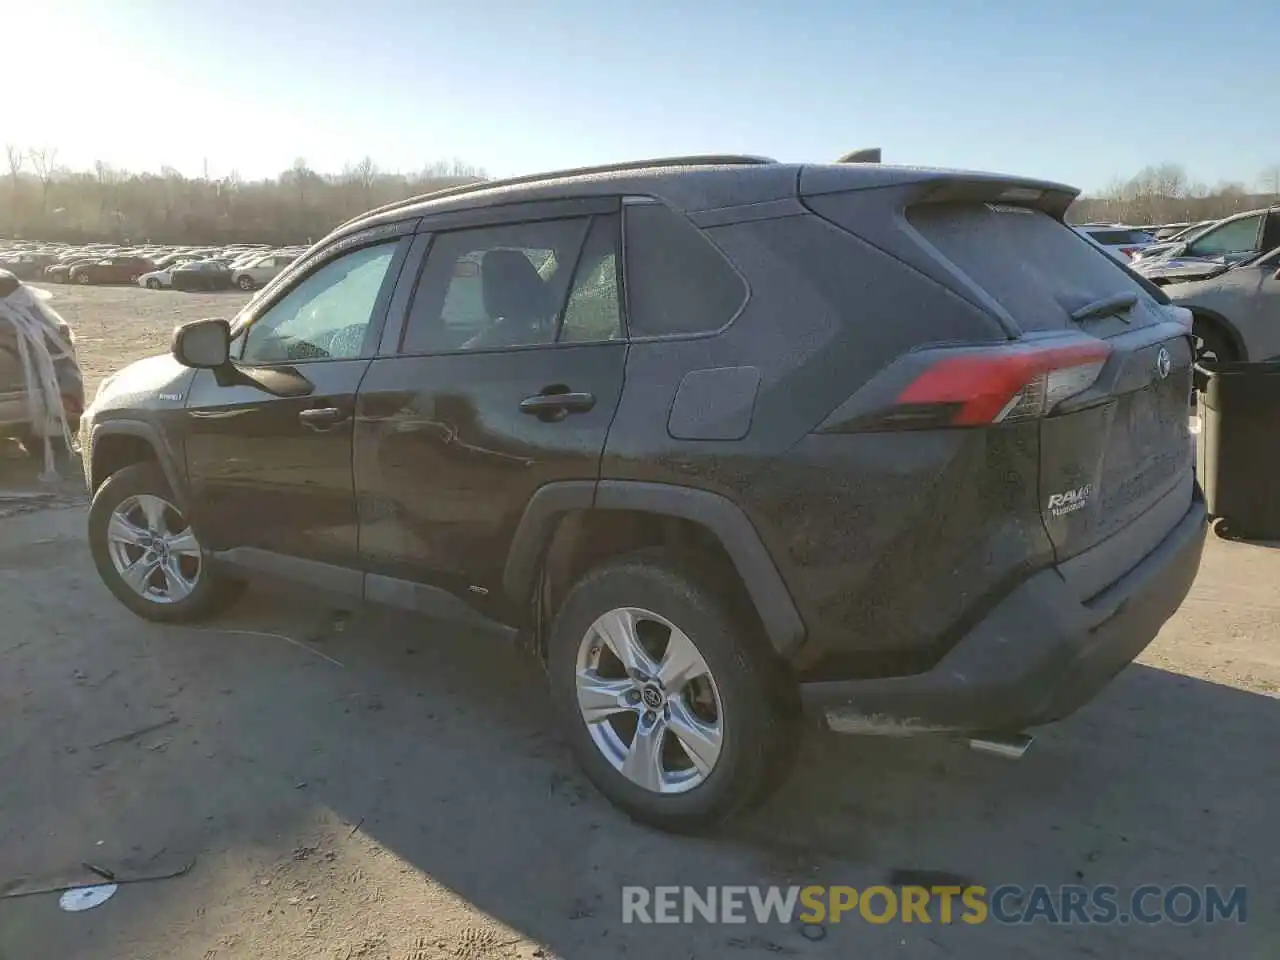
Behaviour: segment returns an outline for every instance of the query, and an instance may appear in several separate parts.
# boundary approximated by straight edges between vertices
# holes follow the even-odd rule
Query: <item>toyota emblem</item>
[[[1166,379],[1170,374],[1172,366],[1171,356],[1166,348],[1161,347],[1157,355],[1156,362],[1156,371],[1161,379]]]

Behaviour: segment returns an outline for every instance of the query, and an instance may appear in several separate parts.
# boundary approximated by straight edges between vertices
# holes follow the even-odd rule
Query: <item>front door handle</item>
[[[545,421],[554,422],[564,419],[568,414],[587,412],[594,408],[596,400],[592,393],[566,391],[553,393],[546,392],[526,398],[519,405],[520,411],[526,414],[536,416]]]
[[[302,410],[298,413],[298,418],[302,425],[311,429],[322,430],[338,424],[345,420],[346,416],[339,407],[320,407]]]

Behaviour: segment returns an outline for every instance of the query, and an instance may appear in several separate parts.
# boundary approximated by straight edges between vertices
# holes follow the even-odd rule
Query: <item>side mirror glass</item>
[[[230,324],[224,318],[195,320],[175,328],[171,349],[171,353],[178,362],[185,366],[197,369],[216,369],[228,365],[230,357]]]

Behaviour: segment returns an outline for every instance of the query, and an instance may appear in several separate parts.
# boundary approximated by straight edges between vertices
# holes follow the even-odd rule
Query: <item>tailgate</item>
[[[1159,504],[1160,523],[1144,522],[1131,528],[1142,531],[1136,550],[1152,549],[1189,508],[1193,484],[1189,424],[1192,354],[1185,312],[1173,307],[1129,271],[1044,211],[998,203],[968,202],[919,205],[908,209],[908,221],[941,258],[988,296],[1020,335],[1031,338],[1066,332],[1082,333],[1106,343],[1111,353],[1093,385],[1053,408],[1041,422],[1039,492],[1043,520],[1060,563],[1128,527]]]

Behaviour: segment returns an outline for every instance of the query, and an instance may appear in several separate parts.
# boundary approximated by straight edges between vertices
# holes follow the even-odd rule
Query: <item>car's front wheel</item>
[[[81,273],[76,276],[76,282],[81,285],[88,285],[90,282],[90,276],[86,273]]]
[[[250,276],[242,276],[237,281],[238,288],[243,291],[252,291],[255,287],[255,282]]]
[[[155,278],[149,278],[145,281],[145,285],[148,289],[155,290],[159,290],[161,286],[159,279]]]
[[[547,659],[554,698],[566,722],[569,742],[589,778],[603,794],[635,819],[666,830],[693,831],[731,816],[763,798],[778,783],[793,752],[796,731],[793,682],[750,620],[736,615],[732,586],[705,575],[706,559],[654,548],[620,557],[591,571],[571,591],[555,620]]]
[[[234,599],[240,585],[208,569],[207,557],[171,491],[161,468],[149,461],[127,467],[109,477],[95,493],[89,513],[89,543],[96,568],[107,587],[132,612],[147,619],[172,622],[193,621],[217,612]]]

